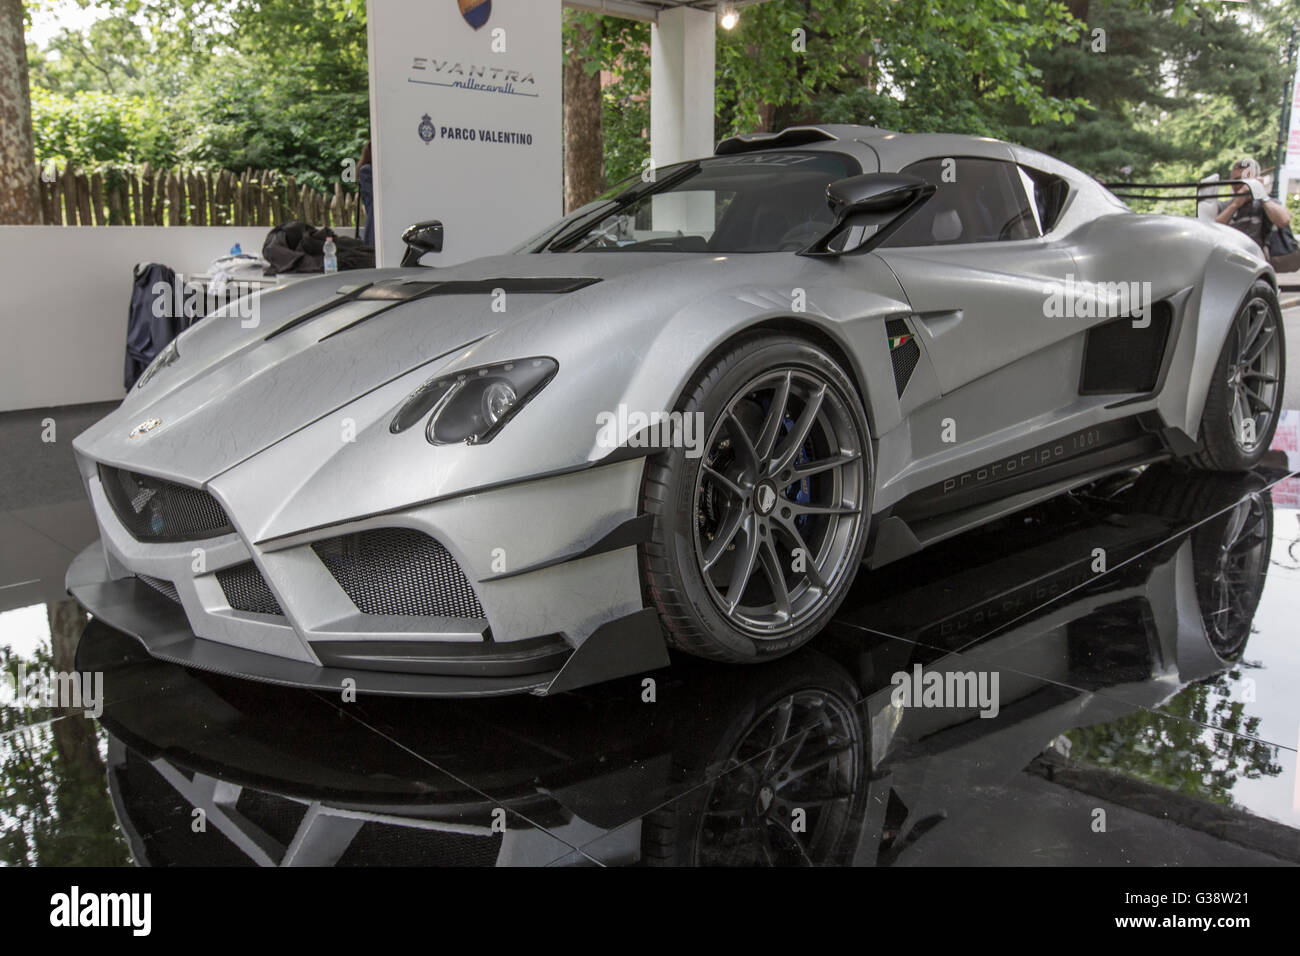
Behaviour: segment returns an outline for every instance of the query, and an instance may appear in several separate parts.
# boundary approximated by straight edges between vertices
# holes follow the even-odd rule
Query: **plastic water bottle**
[[[325,273],[337,273],[338,269],[337,252],[337,247],[333,237],[329,236],[324,243],[324,269]]]

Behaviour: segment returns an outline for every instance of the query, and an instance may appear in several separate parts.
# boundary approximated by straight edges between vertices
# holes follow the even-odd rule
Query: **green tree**
[[[25,35],[27,16],[22,0],[0,0],[0,134],[0,202],[0,224],[39,224],[41,220],[38,179],[34,153],[29,78],[25,54]]]
[[[601,70],[611,75],[611,81],[601,89],[601,117],[604,175],[604,185],[612,185],[640,171],[644,160],[649,156],[650,96],[650,24],[614,17],[582,14],[565,20],[565,45],[594,70]],[[580,43],[578,32],[581,27],[588,31]]]
[[[1008,137],[1062,157],[1104,179],[1156,180],[1195,177],[1228,166],[1232,157],[1250,151],[1267,167],[1276,138],[1278,98],[1285,74],[1279,4],[1247,10],[1233,5],[1182,6],[1172,0],[1074,0],[1075,13],[1087,26],[1079,41],[1059,44],[1034,56],[1035,67],[1049,79],[1047,91],[1055,97],[1088,100],[1072,122],[1040,126],[1025,110],[1009,109],[1003,114]]]
[[[96,21],[84,30],[62,29],[41,49],[29,44],[29,64],[33,86],[56,92],[103,91],[109,93],[138,92],[150,67],[158,62],[155,49],[140,24],[120,12]]]
[[[117,113],[123,129],[132,128],[130,118],[145,114],[153,119],[121,157],[136,163],[180,160],[214,167],[278,169],[316,187],[337,181],[346,159],[356,158],[370,134],[366,29],[363,5],[340,6],[336,0],[118,0],[110,5],[81,0],[81,4],[108,14],[82,34],[61,33],[44,49],[30,51],[32,71],[44,88],[68,95],[68,104],[43,114],[66,125],[70,112]],[[104,150],[62,143],[57,155],[92,163]],[[106,100],[78,98],[87,92],[114,93],[112,108]],[[37,134],[42,143],[59,140],[58,130]],[[110,52],[120,38],[122,55]]]
[[[1064,4],[1053,0],[934,0],[919,4],[882,3],[871,0],[780,0],[744,11],[739,27],[719,39],[719,136],[756,129],[776,129],[803,122],[854,122],[912,131],[931,130],[997,133],[996,108],[1003,103],[1016,104],[1036,123],[1069,119],[1078,101],[1053,95],[1032,59],[1033,52],[1077,37],[1079,26]]]
[[[1258,739],[1260,717],[1249,717],[1233,689],[1242,674],[1237,670],[1185,688],[1158,711],[1141,710],[1108,723],[1074,730],[1067,734],[1073,744],[1070,758],[1115,770],[1177,792],[1222,804],[1232,804],[1232,790],[1238,780],[1279,776],[1283,771],[1278,747]]]

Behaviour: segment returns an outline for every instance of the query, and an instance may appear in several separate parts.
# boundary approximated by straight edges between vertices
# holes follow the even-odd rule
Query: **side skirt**
[[[865,562],[873,568],[901,559],[929,545],[1128,468],[1171,457],[1177,446],[1172,437],[1136,417],[1085,429],[1009,458],[1005,458],[952,477],[908,496],[878,518]]]

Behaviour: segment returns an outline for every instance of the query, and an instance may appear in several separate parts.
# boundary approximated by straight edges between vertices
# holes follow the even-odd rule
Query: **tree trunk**
[[[41,223],[39,180],[35,161],[22,0],[0,0],[0,224],[31,225]]]
[[[565,60],[563,80],[564,84],[565,198],[566,213],[589,202],[605,190],[600,63],[583,58],[583,54],[596,43],[600,26],[590,29],[578,23],[572,50]]]

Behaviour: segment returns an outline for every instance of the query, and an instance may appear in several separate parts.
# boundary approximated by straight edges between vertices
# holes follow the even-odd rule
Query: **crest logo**
[[[418,128],[418,133],[422,141],[427,145],[431,143],[436,137],[436,128],[430,116],[426,113],[422,118]]]
[[[145,421],[136,426],[130,433],[128,437],[132,439],[148,433],[154,430],[162,424],[161,420],[157,418],[153,418]]]
[[[468,24],[475,30],[482,28],[490,19],[492,8],[492,0],[458,0],[460,12]]]

